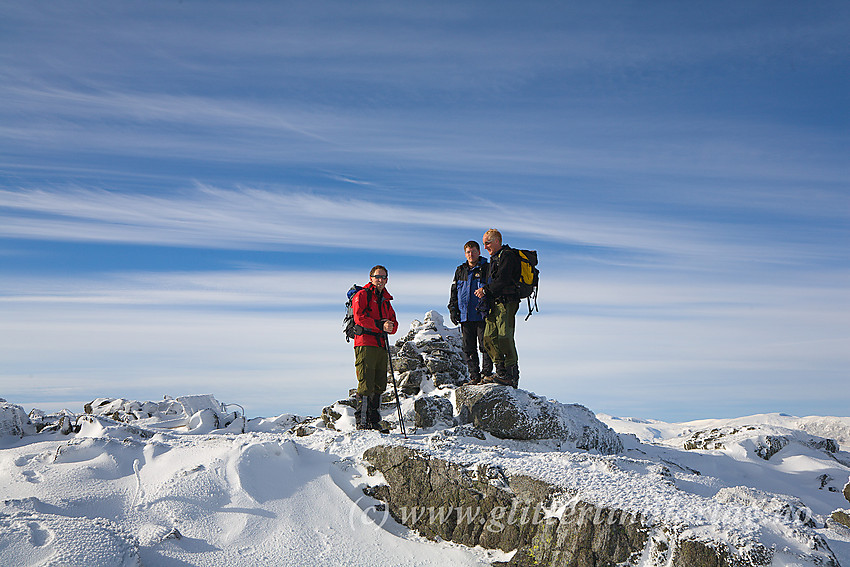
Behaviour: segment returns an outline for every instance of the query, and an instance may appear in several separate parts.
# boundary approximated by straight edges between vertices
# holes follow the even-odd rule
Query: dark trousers
[[[466,364],[471,378],[475,378],[480,377],[481,371],[479,364],[478,352],[480,351],[482,355],[483,370],[485,374],[491,373],[493,367],[491,358],[486,349],[484,343],[484,339],[485,321],[469,321],[467,322],[461,322],[462,348]]]

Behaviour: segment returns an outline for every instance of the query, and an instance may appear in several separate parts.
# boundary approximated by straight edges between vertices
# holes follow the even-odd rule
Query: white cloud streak
[[[224,190],[205,185],[180,194],[159,196],[84,189],[17,191],[0,189],[0,236],[63,241],[81,241],[263,250],[305,246],[389,250],[421,248],[422,234],[429,234],[428,254],[456,256],[456,244],[440,233],[446,229],[465,229],[477,233],[482,231],[481,218],[497,223],[506,234],[525,235],[560,245],[601,247],[654,256],[649,262],[669,262],[672,256],[680,267],[708,262],[705,266],[745,261],[776,262],[792,265],[811,257],[813,250],[805,244],[785,243],[780,250],[773,242],[761,242],[742,229],[714,227],[707,223],[676,221],[655,221],[635,215],[547,211],[480,201],[473,216],[444,202],[425,206],[413,195],[410,204],[382,204],[362,197],[334,197],[308,193],[252,189]]]
[[[3,383],[25,399],[42,399],[44,388],[66,388],[69,399],[126,394],[125,387],[154,399],[180,388],[201,388],[242,403],[243,395],[257,398],[251,411],[268,415],[294,410],[282,399],[260,400],[257,392],[301,392],[299,411],[311,412],[345,393],[353,383],[350,346],[341,337],[342,303],[346,287],[365,278],[354,272],[311,273],[280,271],[245,271],[238,273],[123,273],[107,278],[69,279],[3,278],[0,301]],[[551,273],[540,301],[541,311],[528,321],[519,321],[517,335],[525,386],[566,402],[579,401],[599,411],[624,412],[629,406],[612,393],[619,389],[632,392],[632,405],[693,394],[695,384],[714,384],[712,399],[681,407],[714,407],[714,414],[733,411],[730,405],[744,403],[755,409],[791,411],[787,405],[765,407],[756,385],[792,378],[821,393],[819,400],[824,405],[850,402],[843,388],[850,349],[850,302],[845,285],[729,285],[695,280],[618,282]],[[392,271],[390,285],[404,333],[407,323],[433,308],[445,315],[450,275]],[[296,281],[315,282],[294,296],[287,284]]]

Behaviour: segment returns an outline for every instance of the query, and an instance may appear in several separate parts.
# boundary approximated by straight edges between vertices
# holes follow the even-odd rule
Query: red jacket
[[[398,329],[398,324],[395,313],[390,303],[393,298],[385,288],[379,305],[378,294],[371,281],[353,296],[352,303],[353,316],[355,324],[364,328],[363,334],[355,336],[354,346],[375,346],[386,349],[383,339],[383,330],[380,323],[381,319],[393,321],[393,328],[390,334],[394,334]]]

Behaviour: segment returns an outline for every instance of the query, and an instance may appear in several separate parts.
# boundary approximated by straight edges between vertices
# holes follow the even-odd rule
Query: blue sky
[[[208,392],[245,406],[249,415],[315,414],[354,385],[352,351],[339,330],[345,290],[354,282],[365,283],[371,265],[386,264],[402,328],[432,308],[446,314],[449,283],[465,242],[496,226],[511,246],[538,249],[541,265],[540,313],[517,326],[523,386],[542,395],[614,415],[679,420],[773,412],[847,416],[850,357],[850,127],[850,6],[845,2],[653,2],[35,2],[0,2],[0,396],[26,407],[74,408],[100,395],[144,399]]]

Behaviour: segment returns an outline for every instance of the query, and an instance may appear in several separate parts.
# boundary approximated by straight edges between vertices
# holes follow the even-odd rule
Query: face
[[[501,239],[495,236],[485,234],[482,241],[484,245],[485,249],[491,257],[500,250],[501,246]]]
[[[370,280],[374,287],[381,291],[385,288],[387,282],[388,276],[386,272],[382,270],[376,270],[375,273],[370,276]]]
[[[474,247],[467,247],[465,250],[465,255],[468,262],[470,266],[476,265],[479,259],[480,255],[480,250]]]

